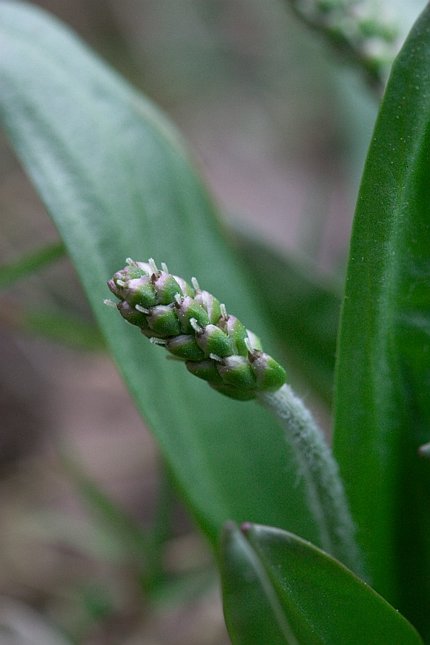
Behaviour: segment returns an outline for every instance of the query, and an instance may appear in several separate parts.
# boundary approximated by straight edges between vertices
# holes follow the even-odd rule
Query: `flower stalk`
[[[159,269],[151,258],[148,262],[137,262],[128,258],[127,264],[108,281],[108,286],[119,302],[105,301],[117,308],[126,321],[138,327],[154,344],[161,345],[176,358],[183,361],[190,373],[206,381],[214,390],[237,400],[256,400],[275,415],[284,430],[286,441],[292,448],[303,478],[309,506],[319,530],[321,547],[358,573],[362,573],[360,559],[354,535],[354,528],[337,465],[321,431],[309,412],[287,384],[285,369],[273,358],[264,352],[257,336],[249,330],[211,294],[201,288],[194,277],[189,285],[183,278],[169,273],[165,263]]]
[[[342,562],[358,574],[363,575],[363,566],[355,538],[355,528],[349,511],[348,504],[336,461],[324,436],[310,412],[287,384],[285,384],[275,392],[266,392],[258,394],[258,401],[275,415],[284,430],[287,444],[291,446],[303,479],[309,506],[318,526],[322,548]]]

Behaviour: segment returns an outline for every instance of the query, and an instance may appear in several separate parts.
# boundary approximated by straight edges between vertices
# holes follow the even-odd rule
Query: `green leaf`
[[[0,288],[10,287],[17,281],[22,279],[63,257],[64,253],[64,245],[61,243],[54,243],[46,246],[21,258],[13,263],[0,266]]]
[[[419,459],[416,449],[430,438],[430,300],[429,296],[430,260],[430,86],[428,81],[430,65],[430,10],[427,6],[413,29],[394,66],[376,126],[363,178],[354,225],[342,319],[337,371],[335,449],[359,531],[359,540],[368,556],[369,571],[376,589],[393,602],[430,638],[430,463]]]
[[[246,519],[287,527],[313,540],[318,539],[305,502],[304,494],[290,453],[286,452],[281,432],[263,410],[251,403],[229,401],[187,373],[182,364],[166,360],[165,355],[102,303],[108,293],[105,281],[124,264],[125,258],[166,260],[171,270],[187,279],[196,274],[202,286],[215,294],[270,346],[270,335],[252,292],[250,276],[237,266],[237,258],[226,243],[212,203],[188,159],[176,132],[148,102],[104,65],[66,29],[37,8],[13,2],[0,3],[0,116],[12,143],[55,222],[79,274],[101,328],[138,407],[156,435],[162,451],[183,494],[204,531],[215,541],[221,526],[229,517],[241,522]]]
[[[246,524],[239,529],[232,524],[225,527],[221,548],[221,564],[224,610],[227,626],[233,645],[285,645],[317,645],[341,643],[345,645],[367,645],[374,643],[380,645],[410,645],[422,642],[414,628],[392,607],[372,589],[336,560],[311,544],[290,533],[270,527]]]
[[[236,246],[243,260],[253,274],[253,284],[264,311],[272,325],[272,333],[277,335],[278,340],[288,359],[288,363],[309,382],[325,401],[330,402],[333,389],[335,356],[340,304],[340,290],[334,281],[317,276],[315,268],[295,258],[282,255],[245,230],[237,228],[235,232]]]
[[[89,351],[100,351],[106,348],[104,340],[96,324],[84,321],[76,315],[70,315],[53,308],[36,310],[32,308],[24,309],[13,307],[6,317],[6,322],[12,325],[14,330],[22,331],[70,346],[74,348]],[[2,317],[0,314],[0,322]]]
[[[62,466],[76,489],[78,495],[91,513],[91,519],[100,526],[100,531],[108,534],[111,541],[117,543],[119,552],[121,552],[125,561],[133,562],[138,573],[143,590],[148,597],[159,596],[173,585],[164,570],[163,563],[165,544],[172,535],[172,515],[175,498],[170,475],[164,466],[160,470],[159,487],[154,514],[150,526],[144,530],[137,521],[133,518],[89,476],[75,458],[70,457],[70,450],[63,447],[60,454]]]
[[[119,543],[121,547],[128,555],[131,560],[135,560],[141,567],[149,551],[148,546],[148,539],[140,525],[116,502],[108,496],[98,484],[84,470],[78,463],[76,459],[66,455],[63,448],[61,456],[61,464],[70,480],[76,488],[77,492],[84,503],[92,513],[92,519],[99,523],[104,531],[109,533],[111,538]]]

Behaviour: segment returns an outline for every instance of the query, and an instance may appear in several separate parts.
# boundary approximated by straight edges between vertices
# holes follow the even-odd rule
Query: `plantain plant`
[[[154,433],[177,486],[199,526],[213,546],[220,566],[226,623],[232,643],[242,645],[343,643],[401,645],[430,641],[430,465],[427,459],[430,423],[430,7],[424,9],[393,66],[374,131],[358,199],[338,338],[332,452],[310,413],[285,382],[290,377],[276,359],[296,336],[296,364],[301,355],[326,394],[334,339],[320,339],[311,322],[318,317],[315,302],[334,311],[336,299],[321,288],[315,276],[303,274],[258,241],[238,232],[233,243],[177,132],[159,111],[93,54],[63,25],[34,6],[5,1],[0,2],[0,114],[5,132],[56,225],[85,290],[107,344],[140,412]],[[122,317],[105,306],[107,279]],[[300,288],[304,310],[287,298]],[[168,360],[154,345],[163,345],[176,360]],[[267,354],[248,325],[262,338]],[[148,344],[133,325],[153,340]],[[366,56],[366,71],[374,70]]]

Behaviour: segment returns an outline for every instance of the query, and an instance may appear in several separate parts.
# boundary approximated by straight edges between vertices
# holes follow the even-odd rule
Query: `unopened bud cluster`
[[[394,58],[399,48],[399,30],[387,8],[389,3],[378,0],[288,0],[297,14],[308,24],[326,34],[335,46],[349,52],[365,69],[373,81],[383,81]]]
[[[108,282],[109,289],[120,301],[115,305],[125,320],[138,327],[153,343],[162,345],[175,357],[184,361],[188,370],[196,376],[207,381],[211,387],[226,395],[239,400],[253,399],[258,392],[278,390],[285,382],[285,371],[272,357],[262,351],[259,339],[234,316],[227,313],[226,308],[213,295],[199,287],[196,279],[192,278],[192,286],[180,277],[170,274],[164,263],[159,270],[153,260],[138,262],[128,259],[125,267],[116,273]]]

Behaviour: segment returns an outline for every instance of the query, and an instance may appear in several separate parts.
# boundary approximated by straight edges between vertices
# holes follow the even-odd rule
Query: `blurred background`
[[[4,139],[0,134],[0,255],[3,268],[42,248],[55,260],[38,272],[2,290],[0,313],[0,417],[0,644],[10,645],[79,643],[91,645],[125,644],[216,645],[228,643],[211,555],[180,502],[156,448],[106,353],[71,265],[64,256],[56,231]],[[46,9],[70,25],[96,51],[167,113],[186,138],[197,164],[227,219],[235,220],[293,257],[310,258],[328,279],[342,279],[357,188],[379,101],[359,74],[299,22],[284,1],[269,0],[48,0],[32,3]],[[392,15],[404,36],[425,1],[389,2]]]

